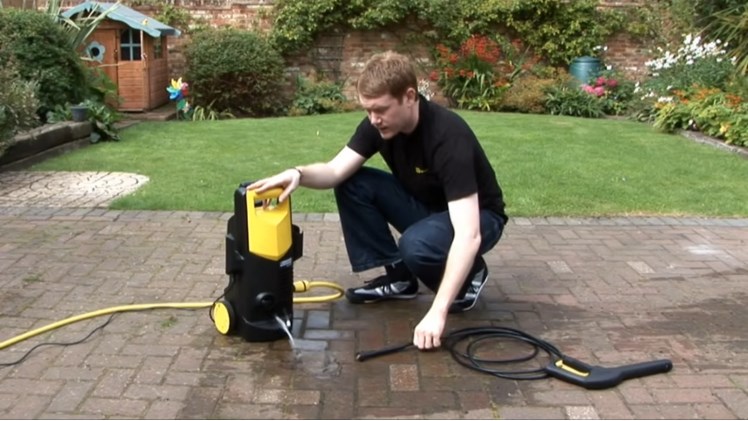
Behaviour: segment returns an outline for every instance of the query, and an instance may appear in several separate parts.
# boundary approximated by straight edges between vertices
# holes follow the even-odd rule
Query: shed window
[[[142,48],[141,41],[141,31],[129,28],[121,31],[120,38],[120,60],[125,61],[140,61],[141,59]]]

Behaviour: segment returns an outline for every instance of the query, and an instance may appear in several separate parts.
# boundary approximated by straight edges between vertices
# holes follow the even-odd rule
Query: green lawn
[[[697,143],[676,135],[660,134],[648,125],[627,121],[585,119],[555,116],[496,113],[460,112],[474,129],[495,168],[504,191],[510,216],[688,215],[699,216],[748,216],[748,159]],[[154,122],[142,123],[123,131],[121,141],[96,144],[35,165],[34,170],[101,171],[135,172],[150,177],[151,181],[137,192],[113,203],[115,209],[149,209],[233,211],[233,191],[240,182],[257,179],[295,165],[326,160],[334,155],[347,141],[363,114],[355,112],[325,116],[192,122]],[[335,206],[331,191],[300,189],[293,196],[294,212],[335,212]],[[382,161],[377,157],[368,164],[383,167]]]

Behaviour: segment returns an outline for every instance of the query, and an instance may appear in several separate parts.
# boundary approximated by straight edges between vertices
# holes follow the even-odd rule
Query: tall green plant
[[[730,10],[740,6],[745,6],[745,0],[682,0],[685,2],[693,2],[693,13],[694,23],[697,29],[700,29],[705,27],[711,23],[714,15],[723,11]]]
[[[72,18],[68,18],[61,15],[61,0],[49,0],[46,9],[46,14],[55,22],[60,24],[67,35],[70,46],[77,52],[87,39],[96,29],[103,20],[121,4],[119,0],[111,7],[105,10],[97,4],[88,12]]]
[[[439,82],[444,94],[452,103],[460,108],[488,111],[496,108],[502,94],[510,82],[497,73],[500,50],[498,43],[485,36],[473,36],[464,42],[456,52],[441,44],[437,46],[436,59],[438,70],[432,73],[432,79]]]
[[[718,39],[727,43],[726,50],[728,55],[735,58],[737,71],[743,75],[748,75],[748,5],[744,4],[740,4],[733,7],[722,10],[717,12],[712,15],[711,23],[707,25],[704,31],[709,38]]]

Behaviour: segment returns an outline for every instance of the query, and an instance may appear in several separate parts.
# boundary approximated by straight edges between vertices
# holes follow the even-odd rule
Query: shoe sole
[[[346,290],[345,296],[348,301],[354,304],[365,304],[374,303],[382,301],[393,300],[409,300],[413,299],[417,297],[417,293],[405,295],[401,294],[397,296],[379,297],[374,298],[370,299],[361,298],[351,295]]]
[[[463,308],[457,309],[453,311],[451,307],[450,306],[450,311],[447,312],[453,314],[457,313],[461,313],[466,312],[474,308],[477,303],[483,288],[485,287],[488,282],[489,278],[488,274],[484,281],[479,288],[476,294],[476,298],[470,306]]]

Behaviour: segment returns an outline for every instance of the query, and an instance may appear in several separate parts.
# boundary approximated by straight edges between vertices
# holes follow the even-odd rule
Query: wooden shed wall
[[[168,60],[165,58],[148,61],[148,69],[149,75],[148,82],[150,98],[149,99],[149,109],[156,108],[168,102],[169,101],[168,94],[166,89],[170,84],[168,69]]]
[[[120,61],[118,65],[118,80],[117,82],[119,95],[123,98],[118,110],[125,111],[142,111],[146,109],[148,104],[147,81],[146,63],[143,61]]]

